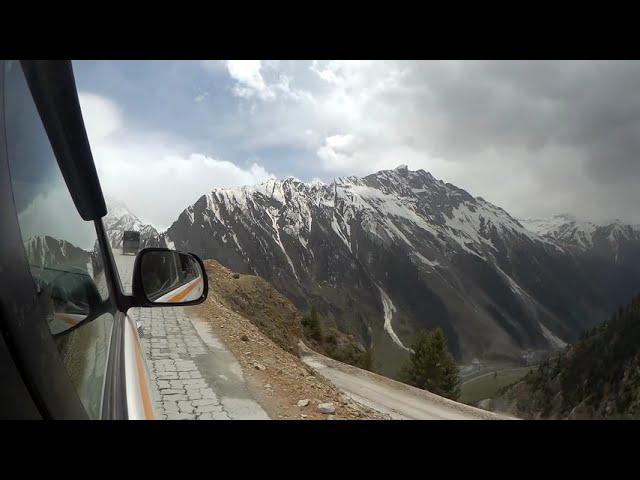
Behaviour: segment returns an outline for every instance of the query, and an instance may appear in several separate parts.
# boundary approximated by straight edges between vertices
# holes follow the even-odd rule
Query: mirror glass
[[[148,300],[154,303],[185,303],[198,300],[203,297],[204,289],[203,272],[199,263],[192,255],[186,253],[173,251],[147,251],[142,253],[140,273],[144,293]]]

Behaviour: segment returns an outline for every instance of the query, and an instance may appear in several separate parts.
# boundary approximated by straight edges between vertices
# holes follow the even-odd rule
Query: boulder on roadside
[[[321,413],[326,414],[334,414],[335,412],[335,408],[332,402],[327,402],[329,403],[320,403],[317,408]]]

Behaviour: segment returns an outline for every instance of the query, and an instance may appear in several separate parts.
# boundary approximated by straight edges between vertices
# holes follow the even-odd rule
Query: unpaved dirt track
[[[334,360],[312,351],[301,344],[301,359],[317,373],[330,381],[337,387],[355,400],[376,410],[388,415],[393,419],[454,420],[485,420],[514,419],[446,399],[434,394]]]

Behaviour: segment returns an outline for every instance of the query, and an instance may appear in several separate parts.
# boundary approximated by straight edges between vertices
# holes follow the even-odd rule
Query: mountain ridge
[[[575,339],[582,331],[600,322],[632,293],[629,285],[640,281],[640,269],[629,268],[628,263],[640,253],[640,243],[633,238],[624,247],[618,265],[610,256],[570,247],[553,236],[533,232],[505,210],[423,170],[412,171],[404,166],[359,177],[337,177],[332,183],[303,182],[291,176],[283,180],[271,179],[253,186],[212,189],[182,211],[166,232],[151,234],[150,240],[164,246],[190,251],[240,273],[257,274],[271,283],[303,312],[315,304],[327,324],[355,337],[365,347],[373,347],[378,370],[392,377],[418,330],[442,327],[454,353],[459,360],[476,356],[520,358],[533,352],[554,350]]]

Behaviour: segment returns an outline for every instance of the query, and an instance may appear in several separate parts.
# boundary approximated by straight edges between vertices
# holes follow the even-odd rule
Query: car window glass
[[[5,62],[5,132],[13,195],[26,256],[38,295],[45,297],[49,307],[46,322],[57,343],[68,371],[75,383],[82,401],[91,415],[97,417],[101,408],[96,405],[96,398],[101,398],[113,319],[112,314],[104,314],[104,303],[109,297],[102,257],[94,224],[82,220],[76,209],[58,165],[19,63]],[[84,320],[95,314],[98,318],[78,326]]]

